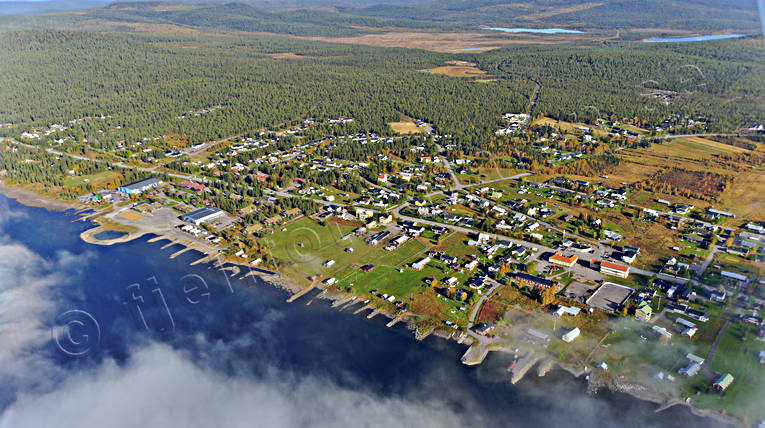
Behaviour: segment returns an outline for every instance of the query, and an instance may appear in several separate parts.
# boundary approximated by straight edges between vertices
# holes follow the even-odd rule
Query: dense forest
[[[401,18],[416,17],[420,20],[438,23],[456,22],[463,26],[489,25],[542,27],[547,26],[572,28],[596,31],[618,29],[657,28],[703,30],[729,30],[733,28],[754,31],[758,29],[756,0],[736,0],[724,2],[711,0],[670,1],[664,0],[616,0],[604,2],[593,2],[589,0],[531,0],[515,2],[504,0],[436,0],[408,5],[377,4],[372,6],[340,8],[340,12],[382,18]]]
[[[663,0],[619,0],[604,2],[593,2],[589,0],[530,0],[511,2],[506,0],[364,1],[349,1],[344,5],[340,2],[328,0],[323,2],[328,7],[319,7],[322,1],[296,1],[288,8],[285,2],[261,1],[175,1],[170,2],[155,1],[141,2],[115,2],[106,7],[39,17],[32,19],[16,17],[0,18],[0,28],[17,28],[41,25],[45,28],[69,28],[73,25],[93,25],[94,21],[117,23],[167,24],[220,29],[308,36],[346,36],[385,31],[395,28],[461,31],[474,31],[480,26],[563,27],[593,33],[618,33],[622,40],[640,38],[643,29],[655,29],[660,34],[669,34],[678,29],[693,31],[759,31],[756,0],[735,0],[724,2],[712,0],[671,1]]]
[[[289,40],[232,38],[187,40],[176,43],[163,38],[139,39],[106,34],[50,31],[45,30],[0,34],[0,51],[0,123],[22,124],[26,127],[90,118],[73,125],[67,132],[99,148],[109,148],[119,141],[133,141],[172,133],[190,135],[193,142],[212,140],[269,127],[287,126],[309,117],[320,119],[347,116],[355,119],[356,131],[390,132],[387,122],[399,120],[401,113],[433,123],[439,131],[451,135],[469,145],[491,134],[500,124],[502,113],[523,109],[532,90],[532,82],[503,80],[481,83],[423,73],[417,70],[445,61],[446,55],[407,50],[363,47]],[[202,115],[178,119],[185,111],[221,105],[226,107]],[[309,58],[273,59],[264,54],[278,50],[287,51]]]
[[[765,51],[759,38],[685,44],[604,43],[581,46],[520,45],[479,54],[447,54],[408,49],[339,44],[262,34],[178,32],[91,32],[47,30],[27,30],[0,33],[0,136],[17,136],[38,126],[64,124],[69,128],[55,137],[67,136],[100,150],[166,135],[187,135],[193,143],[286,128],[313,117],[319,123],[335,117],[353,117],[353,123],[335,127],[319,126],[307,138],[321,138],[320,133],[342,135],[371,132],[391,136],[390,123],[405,115],[431,123],[438,134],[451,135],[459,153],[507,149],[508,138],[494,138],[494,132],[504,125],[503,113],[526,111],[537,81],[543,86],[533,115],[588,122],[601,118],[635,118],[649,129],[671,116],[708,119],[710,131],[730,132],[765,121]],[[189,22],[218,29],[232,28],[228,15],[261,19],[263,15],[241,4],[174,6],[158,21],[162,9],[133,4],[117,4],[82,15],[97,17],[96,22],[121,19],[125,27],[160,22],[180,22],[178,17],[190,14]],[[421,72],[455,59],[472,61],[488,73],[485,79],[458,78]],[[293,27],[295,22],[330,25],[336,17],[328,12],[291,10],[263,11],[291,18],[270,20]],[[671,92],[677,96],[666,103],[649,96],[656,91]],[[365,22],[356,16],[346,21],[364,27]],[[204,114],[183,116],[204,109]]]
[[[720,41],[703,43],[646,45],[630,43],[611,44],[598,48],[585,49],[569,47],[527,47],[495,50],[475,58],[484,69],[496,69],[501,75],[531,79],[543,85],[536,113],[561,119],[591,122],[598,118],[607,118],[612,114],[624,118],[638,118],[654,125],[672,114],[703,116],[711,121],[713,131],[734,131],[742,126],[763,122],[765,118],[765,99],[761,96],[765,91],[765,51],[759,39],[743,39],[735,41]],[[669,103],[662,103],[646,95],[656,90],[670,91],[678,95]]]

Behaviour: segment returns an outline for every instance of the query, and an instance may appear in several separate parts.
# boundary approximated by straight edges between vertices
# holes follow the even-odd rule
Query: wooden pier
[[[488,354],[489,350],[486,344],[478,342],[469,348],[463,355],[461,359],[462,363],[469,366],[477,365],[482,363]]]
[[[297,292],[291,296],[286,300],[287,303],[291,303],[311,291],[315,286],[316,285],[312,285],[307,287],[302,290]]]

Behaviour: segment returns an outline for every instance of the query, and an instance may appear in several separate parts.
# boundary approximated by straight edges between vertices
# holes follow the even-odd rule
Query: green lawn
[[[757,355],[759,351],[765,351],[765,342],[756,341],[750,337],[745,341],[740,340],[746,331],[753,333],[754,327],[739,323],[732,323],[727,330],[720,343],[710,364],[710,368],[715,374],[704,387],[714,381],[717,373],[729,373],[734,376],[734,381],[725,393],[721,394],[713,392],[703,393],[696,397],[697,402],[700,406],[718,409],[747,419],[749,423],[758,423],[765,418],[765,407],[761,401],[762,391],[765,391],[765,365],[760,364]]]

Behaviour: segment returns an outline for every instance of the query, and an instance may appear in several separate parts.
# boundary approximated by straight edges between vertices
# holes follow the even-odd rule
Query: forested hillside
[[[482,83],[423,73],[418,70],[444,61],[449,56],[418,51],[337,45],[272,38],[198,38],[181,41],[158,37],[137,39],[113,35],[75,32],[30,31],[0,35],[0,111],[0,123],[22,124],[26,126],[67,122],[74,119],[100,117],[105,119],[83,121],[68,131],[96,146],[110,146],[119,141],[130,141],[172,133],[187,134],[196,142],[256,131],[264,127],[287,126],[311,117],[318,119],[346,116],[356,119],[348,131],[389,132],[387,122],[399,120],[401,113],[433,123],[440,132],[451,134],[468,145],[485,138],[500,124],[502,113],[525,108],[534,84],[527,81],[500,80]],[[177,119],[182,113],[219,105],[226,106],[203,115]],[[277,59],[266,56],[269,52],[290,52],[298,58]]]
[[[393,28],[421,30],[476,31],[481,26],[512,26],[536,28],[559,27],[581,30],[589,34],[609,34],[622,39],[637,39],[649,34],[674,34],[678,31],[709,32],[734,31],[757,33],[761,32],[755,0],[738,0],[727,2],[712,0],[675,1],[659,0],[621,0],[602,2],[583,0],[530,0],[518,2],[503,0],[451,0],[390,2],[345,2],[296,1],[287,4],[265,0],[250,2],[195,1],[176,1],[116,2],[102,8],[30,18],[21,16],[0,17],[0,29],[48,28],[71,29],[74,24],[96,29],[101,25],[112,30],[119,22],[149,25],[163,25],[168,24],[199,28],[328,37],[349,36],[388,31]]]
[[[765,91],[765,52],[760,39],[710,42],[698,44],[664,44],[647,46],[643,44],[619,44],[593,49],[585,49],[562,47],[530,47],[496,50],[477,58],[485,69],[497,69],[504,75],[531,79],[541,82],[544,88],[539,97],[538,113],[562,119],[593,120],[596,116],[605,117],[615,114],[620,117],[637,117],[655,124],[671,114],[703,115],[711,120],[713,129],[719,131],[732,131],[744,125],[762,122],[765,118],[765,103],[762,96]],[[677,94],[671,103],[666,104],[646,96],[656,89],[670,91]]]
[[[587,0],[534,0],[515,2],[504,0],[437,0],[409,5],[388,5],[381,1],[379,5],[351,8],[340,8],[344,12],[367,16],[391,18],[418,17],[417,19],[438,22],[457,22],[465,26],[489,25],[514,26],[528,25],[534,27],[542,26],[571,27],[592,30],[652,28],[666,28],[700,30],[717,30],[744,29],[758,32],[757,5],[755,0],[716,1],[712,0],[672,1],[662,0],[621,0],[598,2]]]

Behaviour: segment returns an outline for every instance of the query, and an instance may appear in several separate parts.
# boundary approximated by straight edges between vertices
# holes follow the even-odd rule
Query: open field
[[[607,135],[607,132],[593,125],[574,123],[565,121],[561,121],[547,117],[542,117],[531,122],[531,126],[540,125],[547,125],[560,128],[562,130],[572,133],[576,132],[576,127],[585,127],[590,129],[595,136],[603,136]]]
[[[120,177],[120,173],[113,171],[105,171],[95,174],[75,177],[67,176],[64,180],[64,186],[76,186],[87,183],[90,184],[95,188],[104,187],[108,183],[114,181]]]
[[[126,219],[130,221],[134,221],[141,220],[144,216],[140,214],[130,210],[126,210],[116,215],[119,217]]]
[[[481,52],[497,48],[512,42],[511,40],[480,32],[457,33],[445,32],[433,32],[395,31],[391,32],[344,37],[299,37],[314,40],[320,40],[330,42],[389,47],[399,47],[421,49],[439,52],[454,52],[462,50],[470,53]]]
[[[743,218],[752,220],[765,221],[765,179],[765,171],[761,170],[749,170],[737,174],[738,179],[736,183],[723,193],[718,199],[720,208],[731,210]]]
[[[410,133],[414,134],[423,133],[426,131],[424,129],[417,126],[413,119],[406,117],[402,117],[400,121],[396,122],[389,122],[389,124],[393,130],[397,133],[401,135],[405,135]]]
[[[761,402],[751,398],[760,396],[765,389],[765,365],[760,364],[757,357],[758,351],[765,351],[765,342],[760,342],[750,338],[753,327],[739,323],[732,323],[726,331],[710,363],[710,369],[715,373],[729,373],[734,376],[734,381],[728,389],[722,394],[712,392],[698,396],[695,400],[701,406],[714,408],[745,417],[751,422],[758,422],[765,418],[765,409]],[[698,383],[700,387],[708,387],[717,375]],[[742,340],[747,330],[750,330],[748,340]]]
[[[765,279],[765,265],[722,252],[718,252],[702,278],[702,283],[709,285],[730,284],[736,283],[734,280],[723,278],[720,274],[723,270],[740,274],[746,276],[756,284],[756,281]]]
[[[447,65],[449,66],[444,66],[427,69],[422,71],[437,74],[442,74],[455,77],[469,77],[485,75],[487,73],[483,70],[479,69],[474,66],[458,65]]]
[[[707,174],[711,173],[735,177],[735,183],[728,185],[726,190],[717,196],[717,201],[712,204],[716,208],[731,211],[744,218],[755,220],[765,220],[765,201],[762,197],[765,192],[765,174],[759,170],[748,168],[737,170],[728,169],[714,162],[716,156],[721,154],[752,153],[747,149],[696,137],[676,139],[640,149],[626,149],[620,152],[622,161],[616,172],[609,177],[609,181],[617,177],[627,182],[641,181],[637,179],[630,180],[628,176],[634,174],[636,178],[645,178],[663,168],[676,168],[682,170],[685,175],[701,173]],[[636,192],[630,202],[653,208],[662,208],[653,202],[657,199],[667,199],[674,203],[687,203],[700,208],[707,207],[710,203],[691,198],[655,193]],[[686,180],[688,189],[698,189],[694,180]]]
[[[703,165],[702,161],[716,155],[726,153],[742,153],[748,151],[745,149],[725,144],[702,138],[694,137],[679,138],[656,144],[652,144],[649,148],[633,149],[628,149],[621,152],[627,159],[640,163],[646,163],[650,165],[665,166],[678,166],[677,161],[688,161],[690,167],[696,162],[698,168],[702,169]]]
[[[309,56],[300,55],[290,52],[286,52],[284,53],[280,53],[266,54],[266,56],[276,59],[297,59],[314,58]]]
[[[354,225],[332,222],[326,226],[321,226],[312,219],[304,217],[286,226],[287,231],[278,231],[264,238],[264,243],[270,248],[271,254],[280,261],[280,271],[289,278],[302,285],[310,284],[308,277],[317,274],[322,274],[324,278],[330,277],[335,273],[356,261],[360,254],[348,254],[343,249],[347,247],[352,247],[371,252],[371,248],[357,238],[352,238],[347,241],[341,241],[341,237],[352,230]],[[337,261],[331,268],[324,268],[321,264],[330,259]]]
[[[522,169],[512,168],[488,167],[481,167],[473,169],[478,174],[457,174],[458,177],[461,183],[468,184],[479,183],[487,180],[491,180],[510,177],[526,171]],[[491,183],[489,187],[497,187],[497,183]]]
[[[477,53],[513,44],[567,44],[596,39],[604,41],[607,37],[584,34],[548,34],[544,35],[523,33],[524,34],[497,34],[493,31],[477,32],[419,32],[408,30],[342,37],[294,36],[298,38],[339,43],[356,44],[387,47],[400,47],[452,53]]]

